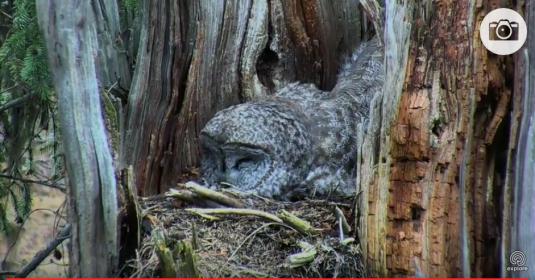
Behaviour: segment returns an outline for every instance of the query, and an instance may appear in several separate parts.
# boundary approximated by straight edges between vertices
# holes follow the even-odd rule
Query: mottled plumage
[[[222,181],[229,183],[244,191],[281,199],[288,199],[294,196],[325,196],[332,193],[343,194],[351,193],[355,188],[354,182],[357,153],[357,125],[365,120],[369,112],[369,104],[374,94],[382,90],[384,80],[383,57],[382,50],[376,39],[362,45],[348,60],[341,69],[336,87],[329,92],[321,91],[311,84],[292,83],[283,88],[273,96],[259,100],[233,106],[219,112],[210,120],[201,132],[202,161],[201,168],[204,179],[213,186]]]

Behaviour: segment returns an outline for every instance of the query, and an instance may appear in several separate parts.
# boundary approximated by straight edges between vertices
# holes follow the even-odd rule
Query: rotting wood
[[[507,261],[503,255],[508,245],[500,236],[510,239],[506,224],[502,221],[499,213],[504,213],[504,219],[511,221],[511,179],[518,128],[518,95],[524,94],[509,82],[517,79],[512,58],[491,56],[481,44],[477,27],[489,10],[496,8],[493,1],[427,1],[407,1],[386,1],[385,38],[387,79],[378,114],[373,109],[368,131],[373,131],[363,139],[358,190],[363,192],[358,199],[357,231],[370,272],[374,275],[403,277],[422,274],[428,277],[479,276],[499,275],[500,259]],[[381,132],[378,140],[372,138],[378,126]],[[516,113],[510,114],[512,101],[516,103]],[[502,197],[506,198],[504,210],[500,208]],[[515,6],[521,11],[524,6],[523,2]]]
[[[178,267],[178,277],[191,278],[198,278],[199,274],[198,269],[196,265],[195,254],[192,244],[193,243],[183,240],[178,243],[176,250],[175,254],[179,260]]]
[[[166,242],[165,236],[162,230],[158,229],[153,231],[152,238],[155,245],[155,250],[158,257],[161,271],[161,277],[166,278],[177,278],[177,268],[174,260],[173,255]]]

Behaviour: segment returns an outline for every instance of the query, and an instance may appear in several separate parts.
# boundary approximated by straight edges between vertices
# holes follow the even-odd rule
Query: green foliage
[[[11,188],[10,189],[11,198],[13,202],[15,210],[16,215],[16,219],[19,223],[26,219],[29,214],[31,210],[31,202],[30,189],[28,184],[21,184]]]
[[[138,10],[139,4],[139,0],[124,0],[120,2],[122,2],[123,6],[127,12],[132,13],[136,13]]]
[[[10,230],[11,226],[7,213],[7,207],[10,201],[15,213],[15,223],[20,224],[27,218],[31,211],[31,198],[29,185],[24,183],[20,183],[3,178],[0,181],[0,232],[5,232]]]
[[[38,27],[36,15],[35,1],[31,0],[14,0],[12,25],[7,38],[0,48],[0,76],[2,79],[1,87],[8,88],[16,85],[38,95],[43,100],[49,100],[52,93],[52,84],[48,69],[47,56],[43,37]]]
[[[50,116],[54,114],[54,102],[52,81],[48,69],[47,53],[44,40],[37,22],[35,0],[16,0],[7,2],[2,11],[8,11],[12,14],[10,20],[4,18],[1,23],[8,26],[7,33],[0,34],[0,38],[5,38],[0,46],[0,107],[14,100],[23,100],[16,108],[0,111],[0,166],[4,165],[5,169],[0,171],[1,173],[18,177],[25,177],[32,173],[33,163],[32,152],[32,144],[42,129],[46,129],[49,123]],[[16,218],[15,222],[21,222],[29,215],[31,208],[31,201],[29,185],[24,183],[0,177],[0,232],[9,230],[8,211],[8,205],[12,205]]]

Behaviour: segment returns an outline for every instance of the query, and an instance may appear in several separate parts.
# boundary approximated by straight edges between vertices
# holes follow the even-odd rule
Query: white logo
[[[521,48],[525,42],[527,37],[527,28],[526,23],[520,14],[513,10],[505,8],[499,8],[492,11],[485,16],[480,26],[480,37],[485,47],[492,52],[499,55],[506,55],[513,54]]]
[[[525,266],[526,262],[526,258],[525,254],[521,251],[516,250],[518,251],[515,251],[510,254],[509,261],[512,266],[507,267],[508,272],[509,271],[526,271],[529,269]]]

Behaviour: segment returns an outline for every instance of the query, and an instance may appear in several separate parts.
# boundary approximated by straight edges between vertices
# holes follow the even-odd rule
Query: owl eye
[[[236,161],[234,168],[237,169],[243,169],[251,166],[254,165],[255,162],[253,158],[247,157],[243,158],[242,158]]]

